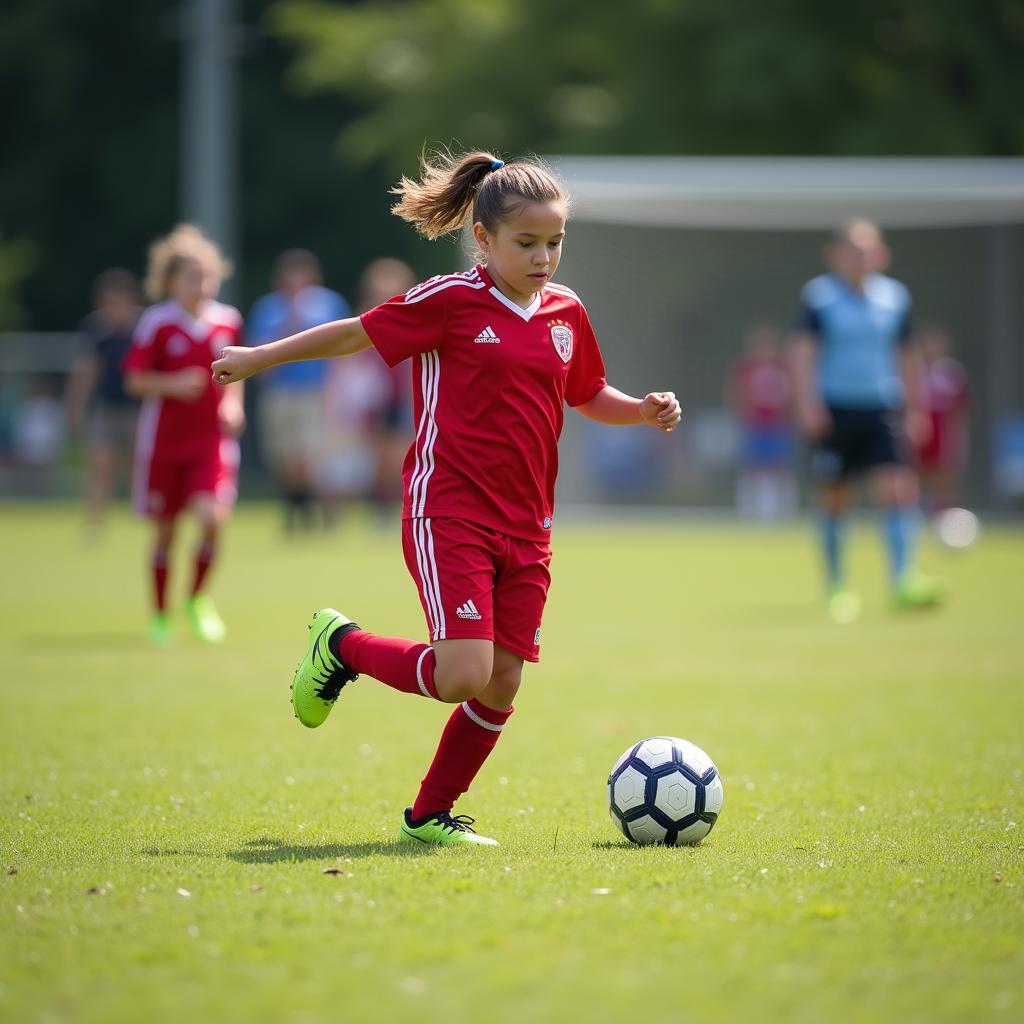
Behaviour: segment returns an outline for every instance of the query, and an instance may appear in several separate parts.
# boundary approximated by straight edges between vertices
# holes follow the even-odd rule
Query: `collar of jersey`
[[[177,318],[188,325],[192,334],[197,335],[213,326],[213,321],[205,315],[211,311],[212,303],[208,301],[204,303],[198,318],[194,318],[177,300],[171,299]]]
[[[477,268],[482,279],[490,284],[489,293],[502,304],[524,320],[528,322],[540,307],[542,300],[542,292],[538,292],[534,299],[528,307],[521,307],[503,294],[497,287],[483,265],[478,264]]]

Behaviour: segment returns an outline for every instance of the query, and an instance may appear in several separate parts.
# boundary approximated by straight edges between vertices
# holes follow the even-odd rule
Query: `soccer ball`
[[[629,840],[640,845],[692,845],[700,842],[713,828],[723,805],[723,785],[715,765],[704,751],[688,741],[673,737],[653,737],[634,744],[617,760],[608,777],[607,790],[611,820]]]
[[[979,521],[975,514],[964,508],[948,508],[939,513],[935,519],[935,528],[937,537],[942,544],[950,549],[961,550],[971,546],[978,538],[980,531]]]

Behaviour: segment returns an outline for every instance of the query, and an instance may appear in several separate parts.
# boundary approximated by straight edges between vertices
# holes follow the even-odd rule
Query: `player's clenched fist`
[[[256,359],[256,353],[253,349],[237,346],[230,346],[223,349],[220,357],[212,363],[212,371],[214,383],[225,385],[246,379],[259,369]]]
[[[640,414],[645,423],[667,432],[674,430],[681,420],[681,407],[673,392],[656,392],[645,395],[640,408]]]

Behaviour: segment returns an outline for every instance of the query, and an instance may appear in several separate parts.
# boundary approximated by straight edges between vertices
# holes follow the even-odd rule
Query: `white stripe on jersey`
[[[425,526],[427,542],[427,554],[428,564],[432,570],[435,597],[439,611],[440,620],[437,639],[446,639],[446,619],[441,596],[432,531],[432,522],[429,517],[422,520]]]
[[[412,519],[412,525],[413,537],[420,587],[426,606],[428,617],[430,621],[430,632],[431,640],[436,639],[439,626],[439,622],[432,588],[425,560],[425,545],[423,541],[424,528],[422,519]]]
[[[413,298],[426,289],[431,289],[441,284],[460,280],[472,283],[480,280],[478,271],[475,267],[466,271],[442,275],[436,275],[410,288],[405,295],[406,300]]]
[[[432,533],[430,519],[412,519],[413,534],[421,589],[426,603],[431,624],[431,640],[446,639],[446,623],[441,596],[433,545]]]
[[[545,290],[549,290],[557,294],[566,296],[574,299],[582,305],[582,301],[576,293],[570,288],[564,285],[553,283],[545,284]]]
[[[476,290],[478,290],[486,287],[486,282],[481,280],[473,281],[462,279],[451,279],[439,284],[429,290],[418,293],[411,298],[407,296],[404,300],[405,304],[412,304],[418,302],[450,287],[459,286],[467,287]]]
[[[435,415],[439,390],[440,358],[437,349],[421,355],[421,381],[423,409],[416,439],[416,464],[410,483],[410,513],[412,517],[423,516],[425,509],[428,481],[435,468],[434,447],[439,432]]]
[[[162,399],[154,397],[143,399],[140,409],[136,429],[134,460],[132,479],[132,505],[138,515],[146,515],[149,510],[149,475],[162,404]]]

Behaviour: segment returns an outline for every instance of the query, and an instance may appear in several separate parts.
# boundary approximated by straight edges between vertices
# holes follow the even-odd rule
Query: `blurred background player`
[[[125,391],[121,367],[141,312],[141,290],[135,275],[124,269],[112,268],[99,275],[93,289],[93,310],[82,322],[80,329],[88,341],[88,351],[72,370],[66,394],[68,420],[71,431],[83,434],[86,474],[84,491],[87,534],[95,537],[102,528],[107,508],[120,475],[127,480],[130,473],[132,447],[138,413],[138,400]]]
[[[901,283],[884,275],[891,257],[877,224],[859,218],[840,226],[824,253],[829,272],[808,282],[803,288],[791,348],[797,420],[813,446],[811,472],[818,489],[821,517],[821,542],[829,589],[828,610],[835,622],[850,622],[860,614],[860,596],[846,587],[843,569],[844,523],[849,504],[851,479],[867,472],[873,497],[880,509],[894,601],[902,606],[928,606],[939,600],[935,582],[913,571],[913,553],[919,518],[917,479],[907,463],[906,440],[922,443],[927,436],[928,420],[923,404],[923,367],[921,355],[910,342],[911,295]]]
[[[189,508],[196,515],[201,533],[186,610],[192,629],[201,640],[218,643],[225,636],[225,626],[205,589],[222,529],[237,496],[238,438],[244,426],[243,384],[215,385],[209,373],[212,362],[226,346],[241,344],[242,318],[237,309],[214,301],[228,267],[218,248],[195,227],[183,223],[150,247],[146,291],[157,302],[143,313],[124,363],[126,390],[143,399],[137,430],[133,492],[137,512],[151,517],[156,527],[152,563],[154,606],[149,637],[160,645],[172,639],[166,599],[170,551],[180,513]]]
[[[736,485],[736,502],[738,514],[745,517],[768,520],[791,516],[797,508],[797,491],[793,463],[795,447],[790,417],[792,390],[789,368],[783,353],[781,332],[768,325],[759,325],[749,330],[745,352],[733,366],[729,381],[729,399],[741,426],[740,462]]]
[[[323,400],[327,366],[323,360],[279,365],[261,382],[259,417],[261,449],[274,475],[285,506],[285,526],[288,531],[313,526],[316,464],[324,425]],[[258,346],[349,315],[349,306],[341,295],[323,286],[321,266],[315,254],[304,249],[288,249],[277,258],[272,275],[273,291],[256,301],[250,312],[247,335],[249,345]]]
[[[386,387],[374,434],[376,462],[372,496],[381,520],[400,508],[402,497],[402,466],[413,435],[413,405],[410,377],[404,366],[389,367],[373,350],[368,350],[385,376]],[[409,291],[417,282],[415,274],[407,264],[395,258],[383,257],[373,261],[364,269],[359,286],[359,312],[363,313]]]
[[[924,361],[924,392],[926,409],[929,417],[930,431],[915,451],[924,508],[931,515],[959,505],[960,481],[966,464],[969,447],[969,396],[967,374],[962,364],[951,356],[952,348],[948,331],[941,326],[929,325],[920,331],[918,341]]]

